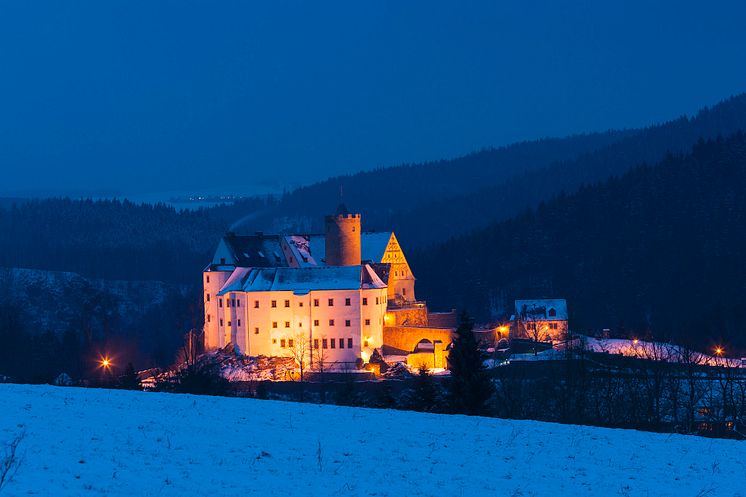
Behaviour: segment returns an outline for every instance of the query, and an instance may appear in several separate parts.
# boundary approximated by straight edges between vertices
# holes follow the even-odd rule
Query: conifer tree
[[[453,412],[471,415],[483,415],[488,413],[487,403],[494,391],[494,386],[484,366],[484,354],[479,350],[477,341],[473,333],[473,320],[464,312],[461,317],[448,358],[448,363],[451,375],[449,383],[449,403]]]
[[[412,408],[417,411],[426,412],[436,412],[439,406],[437,390],[431,374],[427,367],[423,365],[419,368],[418,373],[415,379],[415,389],[413,393]]]

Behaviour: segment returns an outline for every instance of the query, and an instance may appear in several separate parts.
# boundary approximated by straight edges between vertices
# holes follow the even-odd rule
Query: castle
[[[415,300],[415,277],[393,232],[361,232],[361,215],[351,213],[341,204],[335,214],[325,218],[325,233],[309,235],[264,235],[240,236],[230,233],[220,241],[212,261],[203,272],[205,316],[205,349],[211,350],[232,344],[238,353],[253,356],[292,357],[310,367],[322,366],[329,370],[359,368],[375,354],[396,357],[418,366],[415,361],[443,368],[455,321],[454,313],[429,314],[425,303]]]

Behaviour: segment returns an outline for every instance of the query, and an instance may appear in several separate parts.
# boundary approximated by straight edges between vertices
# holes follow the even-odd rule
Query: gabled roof
[[[353,290],[373,288],[385,288],[386,286],[368,264],[360,266],[317,266],[296,268],[284,267],[256,268],[236,268],[217,295],[223,295],[228,292],[242,291],[247,292],[285,291],[291,291],[297,294],[305,294],[310,291],[325,290]]]
[[[529,300],[515,300],[515,314],[519,319],[524,320],[540,321],[545,320],[568,320],[567,304],[565,299],[533,299]]]

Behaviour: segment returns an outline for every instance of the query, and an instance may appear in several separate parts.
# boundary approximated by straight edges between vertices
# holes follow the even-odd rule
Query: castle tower
[[[326,264],[330,266],[352,266],[361,264],[361,219],[360,214],[351,214],[344,205],[340,204],[334,216],[325,216],[325,254]]]

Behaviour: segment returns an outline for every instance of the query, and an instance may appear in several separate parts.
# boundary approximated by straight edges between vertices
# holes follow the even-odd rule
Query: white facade
[[[383,319],[386,308],[386,287],[351,290],[315,290],[300,294],[288,291],[247,292],[237,291],[215,295],[215,322],[213,326],[206,326],[206,342],[209,348],[221,348],[231,343],[242,353],[253,356],[292,356],[302,354],[307,366],[334,368],[353,367],[359,358],[366,362],[375,349],[381,347],[383,339]],[[209,272],[204,277],[214,277]],[[313,364],[322,361],[325,365]]]

